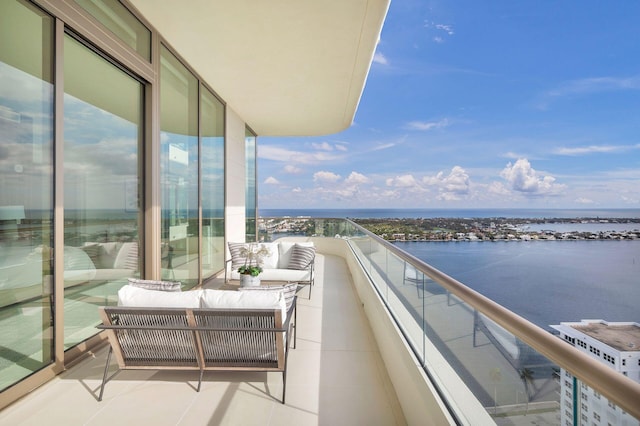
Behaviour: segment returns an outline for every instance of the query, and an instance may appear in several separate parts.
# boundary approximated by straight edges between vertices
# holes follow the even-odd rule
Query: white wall
[[[226,177],[225,181],[226,191],[225,228],[226,238],[228,242],[245,242],[245,223],[246,219],[245,210],[245,190],[246,186],[245,181],[245,169],[246,165],[245,160],[245,123],[241,118],[234,110],[227,106],[226,111],[226,130],[225,145],[226,149],[225,160],[225,171]]]

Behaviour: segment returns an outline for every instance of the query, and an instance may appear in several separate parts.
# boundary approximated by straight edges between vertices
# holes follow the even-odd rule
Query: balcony
[[[189,372],[123,371],[107,384],[103,402],[96,401],[107,351],[101,348],[36,391],[0,412],[0,423],[15,424],[38,422],[96,424],[130,423],[183,424],[437,424],[559,424],[564,407],[560,404],[558,376],[560,366],[631,414],[638,416],[639,385],[575,350],[556,337],[536,327],[416,259],[345,220],[309,220],[302,224],[308,237],[280,234],[289,239],[312,239],[318,248],[316,285],[309,301],[306,288],[299,290],[298,347],[290,352],[286,406],[277,401],[282,391],[279,373],[206,373],[200,393],[196,393],[197,374]],[[212,289],[222,285],[222,279],[215,279],[204,285]],[[290,235],[299,230],[288,228]]]

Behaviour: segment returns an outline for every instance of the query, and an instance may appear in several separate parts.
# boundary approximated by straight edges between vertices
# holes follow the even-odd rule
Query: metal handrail
[[[351,225],[400,258],[405,261],[471,306],[492,320],[543,355],[578,378],[636,418],[640,420],[640,384],[619,373],[568,344],[563,340],[539,327],[435,268],[390,243],[350,220],[346,219]]]

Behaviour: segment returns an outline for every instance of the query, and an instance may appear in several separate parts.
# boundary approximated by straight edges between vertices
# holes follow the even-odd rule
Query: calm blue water
[[[304,216],[330,218],[432,218],[439,217],[462,218],[488,218],[493,217],[516,218],[640,218],[640,209],[581,209],[577,210],[561,209],[259,209],[259,215],[263,217]]]
[[[563,321],[578,321],[584,319],[603,319],[609,321],[631,321],[640,322],[640,241],[532,241],[528,242],[398,242],[394,244],[543,328],[548,329],[550,324],[558,324]]]
[[[640,241],[523,241],[519,242],[397,242],[396,245],[545,329],[551,324],[586,319],[602,319],[610,321],[640,321]],[[503,217],[513,218],[640,218],[640,209],[542,210],[538,209],[264,209],[259,214],[264,217],[301,216],[335,218],[429,218],[437,217],[472,218]],[[553,224],[535,225],[536,229],[554,229],[559,232],[638,229],[638,224],[593,224]]]

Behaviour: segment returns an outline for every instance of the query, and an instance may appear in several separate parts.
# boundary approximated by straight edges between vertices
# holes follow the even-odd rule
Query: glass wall
[[[250,129],[246,128],[245,135],[246,182],[246,187],[245,191],[246,197],[245,203],[246,215],[246,242],[252,242],[257,241],[257,154],[256,135]]]
[[[72,37],[66,34],[64,42],[64,228],[65,348],[75,345],[96,333],[95,326],[100,323],[96,306],[115,304],[117,290],[127,282],[127,277],[140,277],[140,232],[142,228],[140,190],[142,171],[141,163],[143,94],[143,84]]]
[[[168,49],[163,46],[161,51],[160,98],[160,117],[161,139],[162,236],[163,278],[180,281],[189,288],[198,284],[199,273],[198,208],[198,109],[199,103],[198,88],[199,84],[194,75],[171,54]]]
[[[201,176],[202,188],[201,192],[202,214],[202,275],[204,279],[224,268],[224,176],[224,106],[210,91],[203,89],[201,93]]]
[[[45,366],[53,362],[52,270],[53,216],[53,19],[25,1],[2,0],[0,7],[0,391]]]
[[[117,291],[132,277],[142,277],[145,265],[153,274],[143,278],[163,278],[181,281],[185,290],[224,269],[225,105],[168,50],[159,44],[160,77],[151,72],[151,34],[119,1],[77,0],[77,9],[70,1],[48,14],[28,0],[0,0],[0,409],[14,400],[14,385],[28,377],[35,382],[48,379],[82,351],[75,348],[97,334],[98,306],[117,304]],[[160,259],[143,252],[146,228],[161,230]],[[91,32],[93,17],[110,29],[123,44],[105,31]],[[159,160],[145,157],[145,147],[160,148]],[[144,212],[160,204],[160,223]],[[147,181],[155,167],[160,166],[160,182]],[[154,93],[158,84],[159,97],[144,98],[146,93]],[[255,177],[255,134],[253,138],[253,171]],[[151,217],[153,223],[144,224],[144,217]],[[152,138],[159,128],[160,140]]]

